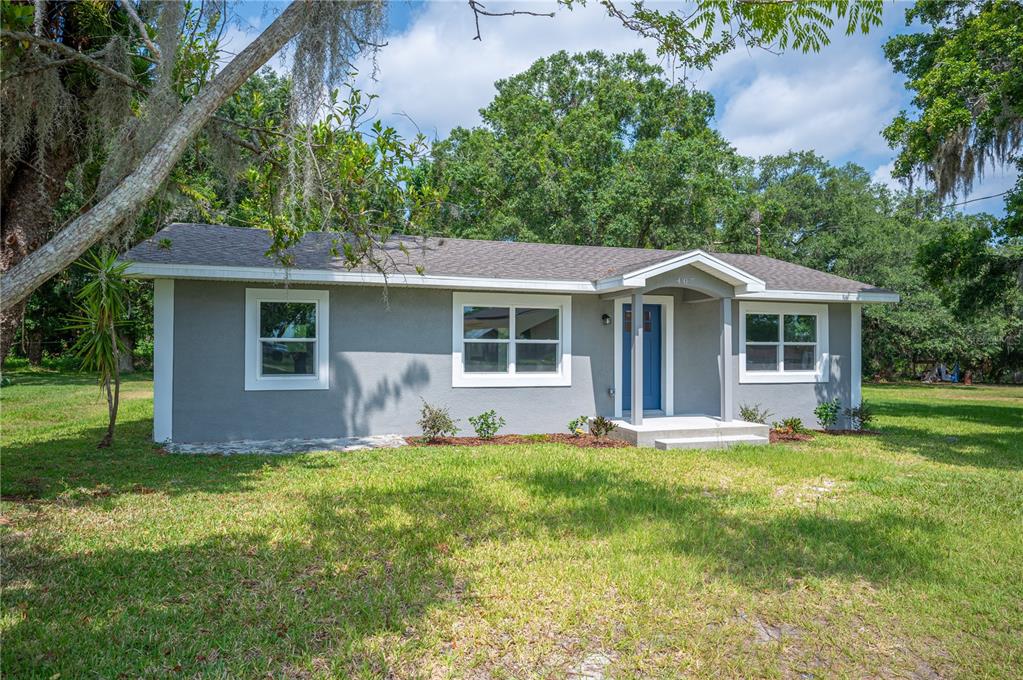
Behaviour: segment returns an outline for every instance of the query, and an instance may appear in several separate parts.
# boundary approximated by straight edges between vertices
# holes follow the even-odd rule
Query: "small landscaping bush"
[[[617,425],[611,420],[602,416],[598,416],[590,421],[589,424],[590,433],[595,437],[599,439],[607,435],[616,429],[617,429]]]
[[[432,405],[424,401],[418,423],[423,433],[424,438],[431,441],[443,436],[454,436],[459,430],[450,414],[449,409]]]
[[[753,405],[741,404],[739,408],[739,413],[742,420],[747,422],[767,424],[768,420],[773,414],[767,409],[763,407],[758,403]]]
[[[496,434],[505,424],[505,418],[497,416],[495,409],[492,409],[477,416],[473,416],[468,418],[478,437],[485,440],[493,439]]]
[[[822,402],[814,409],[814,413],[822,429],[829,429],[833,427],[837,421],[838,417],[841,412],[841,404],[840,399],[836,398],[832,400]]]
[[[588,421],[588,417],[584,415],[572,420],[568,424],[568,431],[574,436],[579,436],[583,435]]]
[[[847,408],[843,411],[844,415],[849,418],[854,429],[864,429],[874,418],[873,407],[863,400],[859,406]]]
[[[773,430],[785,434],[802,434],[807,431],[800,418],[796,417],[785,418],[782,422],[774,421],[771,426]]]

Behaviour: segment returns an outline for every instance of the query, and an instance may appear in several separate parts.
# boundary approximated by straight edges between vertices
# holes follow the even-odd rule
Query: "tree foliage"
[[[481,111],[484,125],[473,129],[458,128],[434,146],[429,172],[433,183],[448,187],[447,202],[439,217],[438,228],[449,234],[480,238],[647,247],[691,247],[706,242],[734,194],[733,179],[741,161],[719,134],[709,127],[714,102],[707,93],[689,91],[684,85],[667,83],[659,66],[649,64],[642,53],[607,56],[599,52],[574,55],[561,52],[537,61],[527,71],[496,83],[497,97]]]
[[[928,30],[895,36],[886,42],[885,53],[897,72],[907,75],[907,88],[913,92],[914,112],[902,111],[883,133],[898,153],[894,175],[905,177],[920,173],[933,183],[940,196],[970,191],[977,176],[993,163],[1016,162],[1023,139],[1023,4],[1016,0],[920,0],[906,10],[907,25],[918,21]]]

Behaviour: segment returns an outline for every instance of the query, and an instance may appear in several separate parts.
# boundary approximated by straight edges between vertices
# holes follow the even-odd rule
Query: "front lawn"
[[[497,677],[564,677],[584,664],[611,677],[1010,677],[1023,675],[1023,388],[897,386],[864,388],[879,413],[879,437],[818,436],[810,443],[708,452],[578,448],[555,444],[479,447],[432,447],[278,457],[193,457],[160,454],[150,443],[151,385],[144,376],[128,381],[115,448],[98,452],[106,405],[88,377],[16,369],[13,386],[0,389],[2,412],[2,670],[5,677]]]

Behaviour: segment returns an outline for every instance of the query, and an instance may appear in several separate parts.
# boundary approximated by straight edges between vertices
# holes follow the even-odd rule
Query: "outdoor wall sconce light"
[[[605,327],[611,325],[612,320],[609,314],[603,314],[601,318],[602,323]]]

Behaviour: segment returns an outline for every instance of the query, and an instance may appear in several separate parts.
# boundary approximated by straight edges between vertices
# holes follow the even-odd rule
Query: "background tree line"
[[[898,153],[897,174],[926,180],[935,190],[890,190],[854,164],[835,167],[809,150],[751,160],[741,156],[710,125],[715,105],[710,95],[670,81],[641,54],[555,54],[496,84],[497,94],[473,129],[459,128],[431,145],[422,138],[406,140],[366,115],[371,98],[344,85],[343,58],[371,48],[381,23],[370,4],[352,6],[342,14],[307,18],[301,35],[328,37],[364,13],[365,27],[347,36],[337,65],[310,47],[307,66],[285,77],[267,69],[245,80],[206,123],[155,193],[94,248],[123,250],[171,220],[217,222],[268,229],[274,235],[274,256],[287,263],[287,248],[308,229],[336,231],[338,254],[350,261],[376,257],[372,244],[398,231],[467,237],[753,253],[759,228],[764,254],[898,290],[904,303],[868,309],[865,321],[865,372],[885,376],[910,374],[916,361],[958,361],[993,378],[1008,378],[1022,366],[1020,190],[1009,195],[1005,219],[965,215],[944,206],[955,191],[968,191],[981,161],[1018,162],[1023,100],[1019,2],[920,2],[906,13],[930,29],[891,38],[885,49],[896,70],[907,75],[919,114],[901,114],[884,133]],[[41,20],[30,4],[3,1],[5,101],[24,80],[44,73],[62,111],[80,112],[78,127],[42,128],[36,98],[25,95],[4,111],[4,270],[64,224],[87,213],[153,143],[156,132],[216,78],[221,4],[159,3],[154,13],[133,18],[132,3],[34,3],[48,12]],[[799,43],[804,29],[783,5],[732,22],[728,40],[700,42],[701,28],[673,23],[654,12],[639,17],[663,48],[690,66],[705,66],[739,42],[818,49],[819,45]],[[75,339],[64,323],[83,283],[80,268],[71,265],[28,297],[25,316],[4,341],[34,360],[62,356]],[[126,96],[108,72],[72,59],[43,61],[23,35],[47,21],[139,86]],[[130,322],[121,331],[143,361],[151,344],[149,287],[141,282],[130,287]],[[864,31],[876,24],[875,5],[864,2],[849,25]],[[50,192],[41,212],[22,208],[18,196],[42,200],[41,189]],[[8,259],[7,242],[27,234],[33,241]],[[728,13],[728,4],[709,3],[703,11]],[[947,65],[963,76],[951,88]],[[103,106],[116,108],[120,118],[104,118]],[[312,103],[310,92],[331,94]]]

